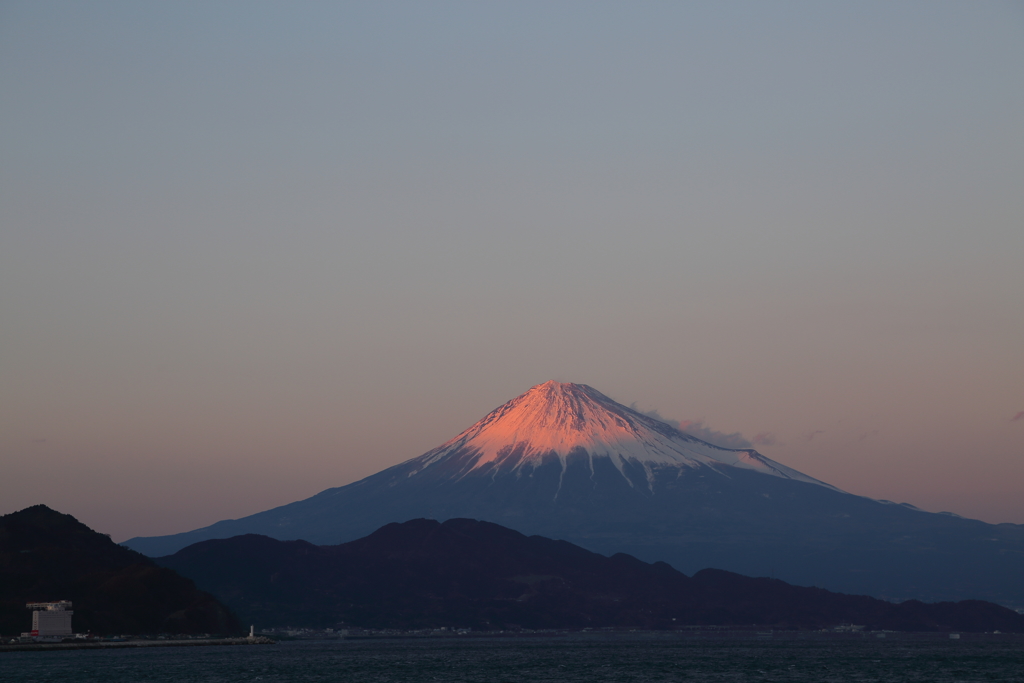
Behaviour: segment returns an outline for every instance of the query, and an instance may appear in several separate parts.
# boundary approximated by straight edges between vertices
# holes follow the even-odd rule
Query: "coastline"
[[[274,640],[261,636],[252,638],[247,637],[212,639],[150,640],[49,643],[28,643],[0,644],[0,652],[21,651],[83,650],[88,649],[113,649],[151,647],[176,647],[199,646],[232,645],[261,645],[276,644]]]

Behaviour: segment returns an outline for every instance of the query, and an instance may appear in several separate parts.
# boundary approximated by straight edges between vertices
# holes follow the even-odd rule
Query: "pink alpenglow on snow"
[[[485,468],[514,471],[529,467],[534,468],[550,458],[560,459],[564,473],[569,457],[587,457],[592,471],[594,458],[609,458],[620,473],[629,461],[639,465],[647,472],[648,482],[654,481],[653,470],[662,467],[690,467],[725,465],[753,470],[779,477],[836,488],[774,461],[752,450],[721,448],[691,436],[663,422],[617,403],[588,385],[548,381],[497,408],[471,427],[439,447],[411,461],[421,465],[410,471],[410,476],[430,465],[448,460],[464,475]]]

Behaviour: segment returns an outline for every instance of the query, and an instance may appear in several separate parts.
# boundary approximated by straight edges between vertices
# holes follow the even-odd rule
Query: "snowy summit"
[[[449,467],[458,478],[471,474],[520,472],[525,468],[534,469],[554,458],[559,459],[564,473],[569,459],[586,458],[593,474],[595,458],[607,458],[624,477],[624,467],[638,465],[646,472],[649,486],[653,481],[655,471],[662,468],[694,468],[704,465],[723,473],[730,467],[753,470],[778,477],[833,487],[774,461],[750,449],[732,449],[722,448],[693,437],[664,422],[621,405],[588,385],[547,381],[497,408],[471,427],[439,447],[407,462],[409,477],[433,466]]]

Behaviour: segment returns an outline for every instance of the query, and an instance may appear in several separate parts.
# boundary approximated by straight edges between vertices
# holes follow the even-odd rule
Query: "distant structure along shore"
[[[33,610],[32,623],[32,628],[31,632],[22,636],[43,637],[55,637],[72,636],[72,601],[64,601],[33,603],[27,603],[26,607]]]

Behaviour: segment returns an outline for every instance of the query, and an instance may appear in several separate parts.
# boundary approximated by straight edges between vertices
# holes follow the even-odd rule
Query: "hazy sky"
[[[497,3],[11,2],[0,3],[0,514],[43,502],[119,539],[181,531],[261,511],[355,480],[431,449],[532,385],[551,379],[589,384],[621,402],[753,441],[760,452],[847,491],[998,522],[1024,523],[1024,8],[1021,2],[678,3],[518,2]]]

